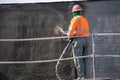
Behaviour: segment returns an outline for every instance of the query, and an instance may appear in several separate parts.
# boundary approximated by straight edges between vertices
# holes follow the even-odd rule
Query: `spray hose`
[[[66,51],[72,42],[74,40],[72,39],[67,40],[69,41],[63,51],[58,60],[56,64],[55,69],[56,76],[58,80],[62,80],[58,72],[58,67],[60,63],[60,61],[65,53],[66,53]]]

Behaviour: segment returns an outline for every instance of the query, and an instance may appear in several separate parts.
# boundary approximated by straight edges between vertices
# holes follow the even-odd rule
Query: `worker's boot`
[[[72,80],[80,80],[80,77],[79,77],[75,79]]]

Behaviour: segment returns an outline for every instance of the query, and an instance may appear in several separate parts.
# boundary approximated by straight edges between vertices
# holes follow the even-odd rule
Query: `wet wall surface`
[[[16,39],[31,38],[39,38],[46,37],[61,36],[55,33],[57,32],[54,30],[58,27],[66,27],[68,24],[67,20],[69,19],[68,15],[68,11],[69,3],[52,3],[48,4],[18,4],[4,5],[0,5],[0,36],[1,40],[3,38],[7,39],[8,38]],[[27,61],[42,60],[55,59],[59,58],[60,55],[62,51],[67,43],[67,41],[58,39],[59,40],[53,40],[35,41],[15,42],[0,42],[0,60],[3,61]],[[56,80],[55,71],[55,66],[56,62],[51,63],[33,64],[14,64],[8,65],[1,64],[0,67],[0,72],[11,80]],[[63,62],[61,63],[59,71],[62,76],[60,76],[68,79],[71,79],[74,75],[74,66],[70,64],[73,64],[73,61],[66,61],[68,62]],[[66,58],[68,56],[71,56],[71,51],[69,51],[69,54],[66,54]],[[4,77],[1,76],[2,79],[0,80],[4,80]]]
[[[64,2],[62,3],[46,3],[22,4],[18,4],[0,5],[0,38],[3,39],[9,39],[7,38],[14,39],[35,38],[50,37],[57,36],[61,36],[55,33],[57,32],[55,31],[57,27],[61,27],[65,30],[67,30],[67,26],[69,25],[69,22],[72,17],[71,10],[71,8],[74,3],[74,2]],[[67,43],[68,42],[62,39],[58,39],[56,40],[50,40],[36,41],[14,42],[0,42],[0,60],[3,61],[28,61],[41,60],[54,59],[59,58],[60,55],[62,51]],[[88,19],[90,27],[90,32],[93,33],[97,32],[95,33],[112,32],[110,33],[120,32],[119,25],[120,10],[119,4],[120,6],[120,1],[90,1],[88,2],[75,2],[81,4],[85,8],[84,12],[84,16]],[[56,62],[51,62],[53,63],[30,64],[1,64],[0,67],[0,80],[57,80],[57,79],[55,75],[55,66]],[[120,72],[120,63],[119,58],[96,58],[96,76],[98,77],[102,77],[119,78]],[[101,55],[108,54],[120,54],[119,45],[119,36],[95,36],[95,54],[103,54]],[[64,61],[60,64],[59,68],[59,72],[61,76],[64,80],[72,80],[75,76],[75,71],[74,67],[73,62],[72,60],[68,61]],[[92,59],[90,58],[88,59],[87,60],[87,77],[91,78],[92,76]],[[71,48],[66,52],[69,53],[64,56],[65,57],[72,57]],[[90,47],[88,55],[92,53],[91,44]]]

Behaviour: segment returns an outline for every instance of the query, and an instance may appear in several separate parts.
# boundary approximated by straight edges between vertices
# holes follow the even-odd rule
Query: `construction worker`
[[[68,33],[65,33],[61,28],[60,32],[67,35],[69,37],[78,36],[82,36],[80,37],[76,37],[73,39],[74,43],[73,47],[72,48],[73,53],[73,57],[83,56],[87,53],[88,45],[89,45],[88,41],[88,37],[90,33],[89,32],[89,27],[87,19],[83,16],[82,15],[81,13],[83,10],[80,5],[76,4],[77,5],[74,5],[72,9],[73,17],[70,24],[68,31]],[[77,78],[73,80],[78,80],[82,79],[86,77],[85,62],[83,58],[79,58],[81,59],[75,59],[74,61],[77,72],[78,78]]]

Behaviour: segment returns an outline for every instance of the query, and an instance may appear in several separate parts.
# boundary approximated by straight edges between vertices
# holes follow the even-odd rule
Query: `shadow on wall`
[[[10,80],[9,77],[4,74],[5,73],[0,72],[0,80]]]

